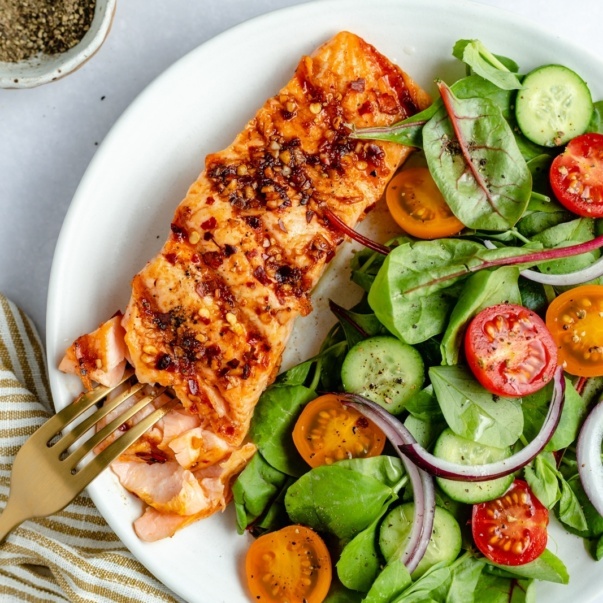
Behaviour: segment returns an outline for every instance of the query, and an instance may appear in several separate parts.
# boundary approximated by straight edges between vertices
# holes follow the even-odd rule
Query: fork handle
[[[31,518],[31,515],[20,508],[16,504],[11,505],[10,497],[4,510],[0,515],[0,543],[2,543],[9,533],[15,528],[26,520]]]

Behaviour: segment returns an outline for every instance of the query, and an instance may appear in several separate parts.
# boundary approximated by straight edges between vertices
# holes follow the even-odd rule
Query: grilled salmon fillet
[[[345,237],[324,217],[327,209],[353,227],[380,198],[389,179],[412,150],[393,143],[354,140],[350,128],[390,125],[428,106],[430,99],[409,76],[357,35],[342,31],[300,62],[292,79],[256,113],[229,147],[206,158],[205,167],[175,212],[169,237],[160,252],[133,279],[131,297],[122,321],[128,358],[141,382],[171,386],[188,413],[196,418],[195,429],[216,435],[227,447],[219,462],[239,470],[253,451],[243,445],[254,407],[262,391],[274,380],[295,319],[311,312],[311,291]],[[131,486],[152,507],[153,523],[162,508],[145,489],[145,496]],[[228,475],[218,504],[209,505],[210,513],[229,499]],[[177,527],[190,521],[174,517],[174,505],[170,502],[169,523]],[[145,455],[125,454],[123,462],[141,462]],[[88,365],[99,368],[97,358],[86,358]],[[226,463],[238,449],[239,459]],[[208,513],[193,505],[198,516]],[[128,473],[122,464],[118,470],[122,476]],[[170,456],[165,462],[178,461]]]
[[[207,156],[205,169],[176,210],[169,238],[161,251],[134,279],[132,296],[123,321],[129,353],[140,381],[171,386],[187,409],[200,414],[216,433],[235,445],[244,439],[258,396],[274,378],[295,317],[311,312],[310,293],[344,237],[323,216],[327,207],[348,224],[353,226],[382,195],[385,185],[410,150],[399,145],[351,140],[349,124],[359,127],[390,124],[417,111],[429,102],[423,92],[400,70],[359,37],[343,31],[300,63],[292,80],[277,95],[269,99],[226,150]]]

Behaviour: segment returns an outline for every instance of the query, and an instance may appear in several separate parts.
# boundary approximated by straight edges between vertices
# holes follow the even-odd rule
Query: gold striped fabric
[[[169,603],[183,601],[161,584],[131,555],[104,521],[86,494],[80,496],[63,511],[51,517],[28,521],[12,532],[0,547],[0,603],[41,602],[97,603],[122,602]],[[0,294],[0,509],[4,508],[8,497],[10,473],[14,455],[27,438],[52,412],[50,392],[46,373],[44,351],[32,322],[15,305]]]

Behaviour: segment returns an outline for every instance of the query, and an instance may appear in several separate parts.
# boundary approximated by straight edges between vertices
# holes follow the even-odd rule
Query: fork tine
[[[99,386],[92,390],[82,395],[71,404],[67,405],[64,409],[54,415],[35,432],[36,439],[40,439],[45,438],[49,441],[58,434],[68,425],[83,413],[99,402],[111,391],[131,378],[134,374],[134,370],[129,368],[125,371],[123,376],[115,387],[111,387]]]
[[[141,436],[146,431],[170,411],[177,406],[179,402],[176,398],[172,398],[143,419],[118,438],[100,453],[92,458],[85,466],[75,473],[74,480],[77,488],[81,491],[113,461]]]
[[[72,471],[76,468],[81,459],[112,434],[123,424],[146,406],[161,395],[167,389],[164,387],[153,391],[139,400],[98,431],[74,450],[70,455],[65,458],[64,462],[68,465],[68,469]]]
[[[75,426],[71,431],[67,432],[51,446],[54,448],[58,446],[61,453],[65,451],[84,434],[90,429],[127,399],[134,395],[143,388],[146,384],[136,383],[130,388],[103,404],[104,405]]]

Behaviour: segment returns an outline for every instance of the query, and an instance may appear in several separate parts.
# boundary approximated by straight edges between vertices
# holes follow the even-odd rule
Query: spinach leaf
[[[440,601],[432,596],[436,591],[449,583],[452,571],[450,567],[441,562],[433,566],[418,579],[407,588],[403,592],[398,598],[394,599],[393,603],[422,603],[428,601]]]
[[[402,479],[405,475],[404,467],[400,459],[396,457],[384,455],[374,457],[346,459],[338,462],[338,466],[376,479],[389,487],[399,489]]]
[[[595,541],[595,547],[592,554],[593,554],[594,559],[598,561],[602,559],[603,557],[603,537],[601,537]]]
[[[439,404],[433,390],[433,386],[429,385],[412,396],[405,405],[405,410],[409,412],[414,417],[421,420],[428,421],[432,420],[437,421],[443,420]]]
[[[235,481],[232,488],[237,524],[237,533],[242,534],[248,526],[258,519],[268,508],[282,490],[288,483],[288,476],[270,466],[258,452],[253,457]]]
[[[292,521],[306,525],[316,530],[329,532],[341,539],[350,539],[370,525],[381,511],[384,504],[395,498],[394,489],[371,476],[354,471],[336,463],[315,468],[301,477],[289,487],[285,497],[285,506]]]
[[[466,327],[471,319],[483,309],[502,302],[521,304],[521,297],[518,286],[519,269],[515,267],[502,267],[493,271],[484,271],[471,275],[467,280],[459,298],[451,314],[449,322],[441,343],[441,348],[443,363],[450,365],[457,364]]]
[[[584,491],[578,473],[571,475],[565,475],[567,485],[571,488],[579,503],[585,518],[585,522],[586,528],[582,530],[577,529],[569,525],[565,524],[569,531],[584,538],[597,538],[603,536],[603,518],[592,505],[589,500]],[[568,454],[567,451],[564,459]]]
[[[401,593],[411,582],[411,577],[406,567],[398,556],[394,556],[378,575],[375,580],[362,603],[388,603]]]
[[[553,248],[571,242],[582,242],[590,240],[594,237],[594,220],[591,218],[578,218],[573,220],[567,221],[550,227],[533,237],[536,241],[541,242],[545,248]]]
[[[517,227],[518,232],[524,236],[530,238],[553,226],[563,223],[575,217],[574,215],[560,207],[557,211],[534,211],[530,213],[526,213],[522,219],[518,222]]]
[[[388,509],[387,504],[371,525],[359,533],[345,545],[336,566],[338,577],[342,584],[348,588],[357,591],[368,592],[380,571],[381,567],[381,556],[378,545],[378,527],[381,519]]]
[[[479,577],[474,594],[474,601],[481,603],[535,603],[534,581],[528,580],[519,580],[503,577],[484,571]]]
[[[545,290],[544,285],[535,282],[526,278],[520,277],[518,281],[518,284],[521,296],[521,304],[531,310],[543,317],[544,317],[548,306],[548,301]]]
[[[561,495],[555,458],[551,452],[545,452],[540,454],[533,460],[531,464],[525,467],[524,472],[525,479],[540,502],[549,509],[552,509],[558,501]]]
[[[513,227],[523,214],[530,198],[532,182],[531,174],[521,154],[512,131],[497,105],[488,99],[481,98],[459,99],[441,82],[439,88],[444,104],[423,128],[423,146],[428,166],[435,181],[454,214],[469,228],[497,231],[505,231]]]
[[[484,560],[476,557],[469,553],[465,553],[447,567],[437,566],[432,575],[426,574],[411,587],[403,593],[403,598],[396,599],[396,603],[400,602],[409,603],[413,602],[432,601],[439,603],[465,603],[474,601],[477,603],[478,599],[474,599],[474,592],[478,581],[485,566]]]
[[[443,414],[450,428],[462,437],[491,446],[502,448],[513,445],[521,435],[523,430],[523,415],[520,402],[516,399],[495,396],[480,385],[468,369],[458,366],[442,366],[429,368],[429,375]]]
[[[315,371],[313,382],[311,385],[313,389],[318,389],[324,391],[332,391],[340,388],[340,377],[341,367],[349,346],[345,340],[339,340],[343,335],[342,330],[336,324],[332,331],[332,335],[327,343],[328,347],[320,354]]]
[[[362,593],[353,591],[348,589],[338,582],[335,579],[331,584],[328,594],[323,603],[362,603],[363,596]]]
[[[413,345],[423,342],[441,333],[445,328],[455,300],[447,291],[433,293],[426,297],[400,297],[390,307],[390,312],[388,329],[403,342]],[[380,310],[376,309],[375,314],[379,314]],[[379,318],[383,322],[383,315]]]
[[[561,205],[551,200],[552,196],[552,189],[550,185],[549,171],[553,157],[547,153],[543,153],[527,161],[527,165],[532,175],[533,188],[548,197],[548,201],[545,206],[533,207],[531,200],[528,206],[528,210],[542,209],[544,211],[551,211],[551,208],[564,209]]]
[[[504,62],[499,58],[488,50],[484,44],[478,40],[458,40],[453,47],[453,56],[465,63],[476,73],[494,84],[498,87],[505,90],[513,90],[520,89],[522,86],[519,76],[507,67],[508,60]]]
[[[314,358],[309,360],[305,361],[298,364],[278,375],[276,383],[280,385],[295,386],[301,386],[306,382],[315,364]]]
[[[475,558],[471,555],[465,555],[459,563],[455,563],[452,573],[451,580],[448,590],[444,599],[446,603],[466,603],[470,601],[479,601],[473,597],[476,587],[485,565],[484,560]]]
[[[515,566],[498,565],[490,562],[488,569],[497,568],[502,571],[496,574],[514,578],[522,578],[546,581],[555,583],[568,584],[569,580],[569,574],[563,562],[554,554],[550,550],[546,549],[538,558],[531,562],[523,565]]]
[[[570,445],[577,437],[578,431],[586,412],[585,401],[576,391],[570,380],[566,378],[565,399],[563,411],[558,425],[553,436],[544,450],[554,451],[563,449]],[[548,411],[553,390],[553,384],[549,383],[543,388],[533,394],[524,397],[522,404],[524,419],[524,437],[530,442],[540,430]]]
[[[589,528],[586,518],[585,513],[575,493],[569,484],[565,480],[561,480],[561,495],[557,512],[558,519],[567,526],[577,531],[585,531]]]
[[[274,386],[308,386],[312,389],[316,389],[318,384],[325,385],[323,389],[328,390],[336,388],[337,384],[332,387],[327,386],[331,383],[329,378],[333,373],[333,367],[337,367],[342,361],[347,351],[346,343],[343,339],[343,335],[339,326],[335,325],[328,333],[321,346],[321,351],[315,356],[294,366],[278,375]]]
[[[255,409],[250,429],[250,438],[256,445],[264,458],[271,466],[288,475],[298,476],[309,469],[293,445],[291,434],[295,423],[304,405],[316,397],[316,393],[312,390],[302,386],[290,386],[277,384],[270,387],[262,395]]]
[[[524,473],[526,480],[540,501],[550,509],[557,505],[555,510],[558,518],[565,526],[575,532],[585,532],[589,529],[585,513],[577,494],[561,472],[557,469],[555,458],[551,452],[538,455],[531,465],[525,468]]]
[[[593,106],[593,114],[589,125],[587,131],[590,132],[600,133],[603,134],[603,101],[596,101]]]

